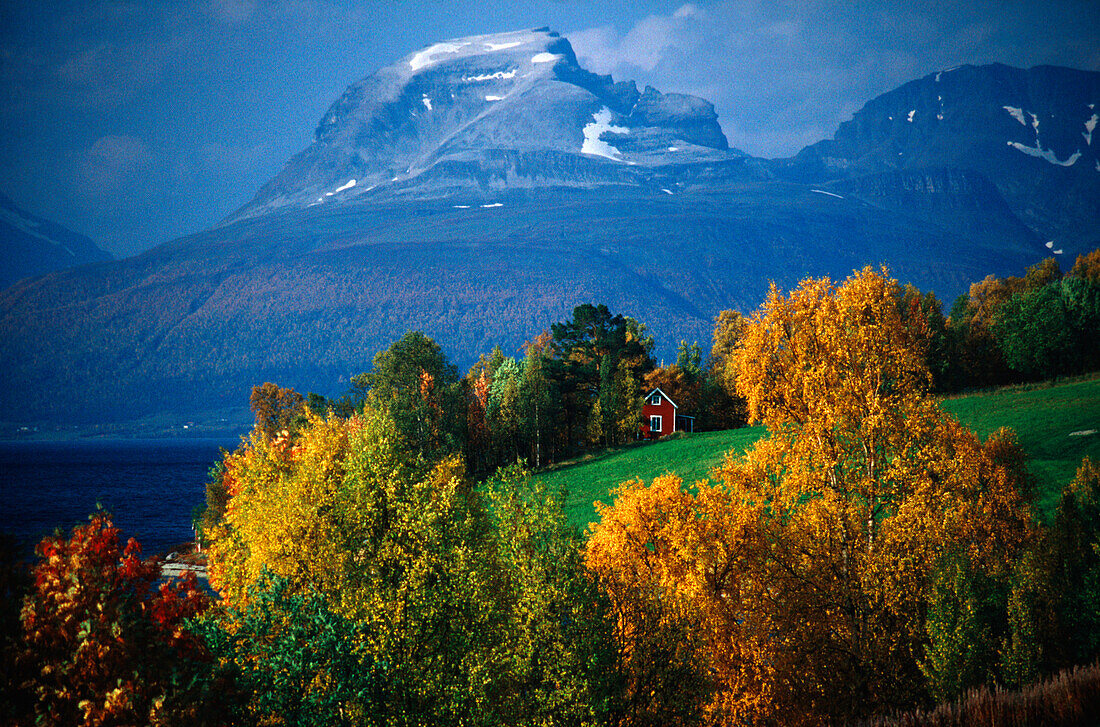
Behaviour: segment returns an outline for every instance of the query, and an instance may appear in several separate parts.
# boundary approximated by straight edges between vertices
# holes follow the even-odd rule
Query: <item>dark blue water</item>
[[[195,440],[148,440],[53,442],[0,442],[0,529],[15,536],[22,552],[29,552],[41,537],[59,527],[67,533],[75,525],[85,523],[98,504],[112,513],[124,539],[136,536],[147,556],[192,539],[192,510],[204,504],[209,469],[220,456],[220,447],[232,450],[240,440],[199,439]]]

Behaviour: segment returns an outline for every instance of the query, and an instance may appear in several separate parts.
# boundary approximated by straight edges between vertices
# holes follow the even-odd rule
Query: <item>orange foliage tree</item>
[[[88,524],[74,528],[71,538],[47,537],[35,548],[41,560],[34,566],[34,586],[21,611],[25,648],[22,658],[30,662],[37,723],[79,725],[154,724],[199,724],[218,717],[208,712],[217,706],[192,690],[201,688],[203,680],[192,681],[205,654],[196,638],[184,630],[184,620],[203,611],[209,602],[190,573],[184,580],[157,585],[161,573],[156,561],[142,561],[138,543],[131,538],[124,548],[120,547],[118,531],[108,514],[96,513]]]
[[[734,353],[737,390],[746,399],[750,416],[768,426],[769,434],[741,459],[729,458],[715,473],[716,484],[701,482],[685,493],[676,479],[624,486],[614,507],[604,508],[587,547],[590,567],[625,590],[619,600],[648,598],[670,615],[689,614],[708,655],[706,670],[716,685],[703,708],[710,724],[816,724],[916,702],[927,693],[919,666],[927,644],[924,615],[934,564],[950,553],[963,553],[977,568],[998,573],[1032,537],[1031,509],[1023,487],[1022,459],[1011,435],[999,434],[985,444],[941,411],[928,394],[930,379],[920,338],[901,316],[897,282],[867,267],[837,287],[828,280],[807,280],[787,298],[773,288],[765,304],[749,321]]]

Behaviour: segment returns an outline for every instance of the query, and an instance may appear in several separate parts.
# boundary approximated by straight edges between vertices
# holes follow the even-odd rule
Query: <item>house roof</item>
[[[651,390],[643,397],[647,400],[651,397],[653,393],[658,392],[673,405],[674,409],[678,409],[678,405],[662,390],[658,387]]]

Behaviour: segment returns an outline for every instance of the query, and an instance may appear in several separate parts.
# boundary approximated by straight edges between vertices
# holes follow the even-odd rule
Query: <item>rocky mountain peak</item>
[[[235,218],[251,217],[281,208],[340,203],[369,193],[444,194],[453,189],[549,186],[591,186],[606,183],[630,183],[643,170],[666,165],[721,160],[732,156],[711,103],[692,96],[662,93],[648,86],[642,93],[633,82],[619,82],[581,67],[568,40],[546,28],[446,40],[425,46],[354,84],[329,108],[316,129],[313,145],[294,157]]]

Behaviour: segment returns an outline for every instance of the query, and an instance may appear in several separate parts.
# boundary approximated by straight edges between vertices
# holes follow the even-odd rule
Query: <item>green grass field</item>
[[[943,407],[983,438],[1004,425],[1014,429],[1029,458],[1029,467],[1037,480],[1040,510],[1047,518],[1052,514],[1062,487],[1072,479],[1081,460],[1086,455],[1100,461],[1100,377],[1088,380],[1026,388],[1011,388],[953,398],[945,401]],[[707,478],[711,469],[720,464],[729,450],[740,454],[766,432],[761,426],[744,429],[689,435],[597,453],[537,475],[553,488],[564,486],[567,492],[566,509],[570,522],[583,529],[596,518],[593,503],[598,499],[608,504],[612,499],[610,492],[621,482],[640,478],[645,481],[671,471],[688,483]],[[1093,434],[1074,434],[1096,429]]]
[[[1040,511],[1046,516],[1052,516],[1062,488],[1072,480],[1083,457],[1087,456],[1100,462],[1100,378],[1067,383],[1020,388],[1011,387],[991,392],[950,399],[943,402],[944,408],[983,438],[1004,425],[1013,429],[1029,458],[1029,468],[1037,481]]]

